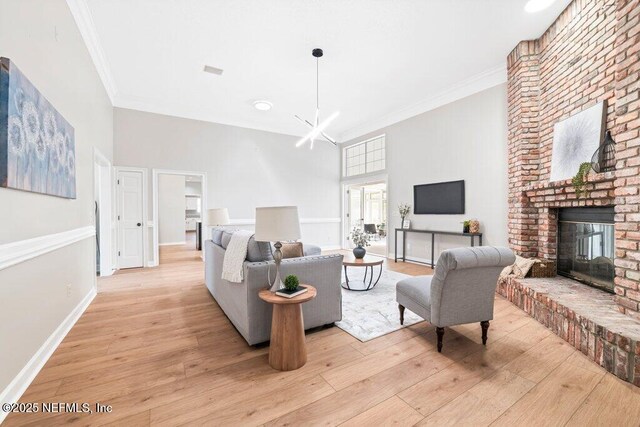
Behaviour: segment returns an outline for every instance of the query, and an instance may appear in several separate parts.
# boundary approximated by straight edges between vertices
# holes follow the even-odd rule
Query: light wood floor
[[[613,377],[508,302],[498,297],[487,348],[480,345],[480,325],[468,325],[447,329],[443,354],[436,353],[434,329],[424,322],[365,343],[359,341],[335,327],[308,334],[309,362],[300,370],[285,373],[272,370],[267,363],[268,348],[249,348],[232,326],[203,286],[203,265],[196,252],[179,247],[163,247],[159,268],[122,271],[99,281],[99,294],[22,397],[22,402],[96,402],[112,405],[113,411],[107,414],[50,414],[10,415],[6,425],[108,424],[128,426],[197,424],[234,425],[416,425],[638,425],[640,418],[640,390]],[[427,267],[389,262],[387,268],[410,274],[429,273]]]

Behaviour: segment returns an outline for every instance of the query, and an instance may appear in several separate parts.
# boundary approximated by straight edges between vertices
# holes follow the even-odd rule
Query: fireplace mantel
[[[587,176],[586,180],[586,185],[587,197],[577,198],[575,191],[570,179],[556,182],[542,181],[531,184],[522,189],[522,195],[527,199],[527,203],[532,206],[538,208],[554,208],[588,206],[603,206],[614,205],[615,195],[614,187],[615,176],[615,172],[608,172],[604,173],[592,173]]]

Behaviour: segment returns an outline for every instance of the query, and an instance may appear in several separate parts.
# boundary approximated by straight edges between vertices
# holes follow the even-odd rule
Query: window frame
[[[356,143],[343,148],[342,158],[343,160],[343,169],[342,174],[345,179],[384,172],[386,169],[386,134],[382,134]],[[363,157],[364,161],[355,165],[348,165],[348,153],[349,151],[357,148],[358,147],[363,147],[365,152],[356,154],[350,158]],[[382,140],[382,148],[370,149],[370,143],[377,140]],[[364,172],[355,173],[349,176],[349,169],[354,167],[364,167]],[[369,159],[369,155],[379,151],[383,152],[381,158],[377,159]],[[368,170],[368,168],[378,162],[382,162],[382,168],[373,170]]]

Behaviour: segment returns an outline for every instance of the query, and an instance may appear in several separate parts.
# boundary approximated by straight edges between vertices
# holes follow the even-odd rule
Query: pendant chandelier
[[[298,115],[294,117],[310,129],[309,133],[302,138],[297,142],[296,147],[300,147],[310,140],[310,149],[313,149],[315,140],[320,137],[334,145],[337,145],[337,141],[325,133],[325,130],[334,119],[339,115],[339,111],[336,111],[323,121],[320,123],[319,102],[319,60],[323,55],[323,50],[319,48],[312,49],[312,54],[316,59],[316,107],[315,118],[313,122],[307,120],[302,118]]]

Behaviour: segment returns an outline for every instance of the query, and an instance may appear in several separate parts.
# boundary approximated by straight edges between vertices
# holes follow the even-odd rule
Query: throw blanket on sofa
[[[243,282],[243,265],[246,258],[249,239],[253,236],[254,232],[243,230],[239,230],[234,232],[228,245],[224,256],[223,265],[222,279],[226,280],[230,282],[239,283]]]

